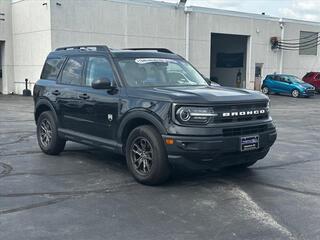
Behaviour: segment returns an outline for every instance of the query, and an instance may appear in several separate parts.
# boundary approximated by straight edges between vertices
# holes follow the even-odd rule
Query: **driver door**
[[[291,93],[292,89],[291,82],[289,78],[285,76],[284,76],[280,78],[281,83],[280,88],[281,92],[286,93]]]
[[[84,87],[82,89],[82,95],[85,96],[81,101],[81,119],[86,122],[86,127],[82,129],[82,133],[96,137],[100,137],[106,139],[114,139],[116,126],[119,110],[120,90],[94,89],[91,87],[92,81],[107,78],[115,83],[115,76],[109,60],[104,56],[98,55],[96,56],[91,56],[87,58],[87,63],[85,73]]]

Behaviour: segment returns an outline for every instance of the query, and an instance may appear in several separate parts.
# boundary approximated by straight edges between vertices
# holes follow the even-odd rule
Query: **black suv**
[[[80,46],[59,48],[48,55],[41,76],[34,88],[35,114],[38,142],[43,152],[54,155],[63,151],[67,140],[104,148],[125,155],[128,167],[133,175],[139,182],[152,185],[161,183],[167,179],[172,165],[179,164],[190,167],[219,168],[230,166],[248,167],[260,159],[264,158],[275,141],[277,135],[275,127],[269,114],[269,99],[261,93],[249,90],[226,88],[212,85],[193,67],[186,60],[167,49],[131,49],[115,50],[101,45],[96,46]]]

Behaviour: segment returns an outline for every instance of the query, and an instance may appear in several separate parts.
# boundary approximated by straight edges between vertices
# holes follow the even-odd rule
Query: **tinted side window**
[[[51,59],[47,59],[43,68],[41,76],[41,79],[45,79],[56,80],[56,79],[61,68],[63,64],[64,60],[64,58],[49,58]]]
[[[274,75],[273,78],[273,80],[278,81],[280,81],[280,76],[276,75]]]
[[[284,76],[280,78],[280,81],[286,83],[290,83],[291,82],[289,78],[285,76]]]
[[[100,56],[96,56],[92,57],[89,57],[88,62],[86,76],[86,84],[87,86],[91,86],[91,84],[94,80],[98,80],[103,78],[107,78],[111,81],[115,80],[114,79],[114,75],[110,63],[107,59],[107,58]]]
[[[67,62],[62,72],[61,83],[65,84],[76,85],[81,85],[82,83],[82,74],[84,66],[85,61],[85,57],[70,57]]]
[[[270,80],[274,80],[274,75],[267,75],[265,78],[266,81],[267,79]]]

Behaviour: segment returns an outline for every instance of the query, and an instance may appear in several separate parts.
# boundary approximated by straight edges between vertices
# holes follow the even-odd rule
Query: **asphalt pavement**
[[[33,103],[30,97],[0,95],[0,240],[38,239],[90,240],[107,239],[131,240],[176,239],[247,239],[305,239],[316,240],[320,238],[320,94],[312,98],[299,99],[283,96],[271,96],[272,115],[276,123],[278,131],[278,139],[267,157],[247,170],[240,172],[234,170],[190,172],[179,170],[169,182],[161,186],[153,187],[144,186],[134,181],[127,169],[123,157],[101,150],[73,143],[68,143],[65,151],[59,156],[49,156],[42,153],[37,144],[33,114]]]

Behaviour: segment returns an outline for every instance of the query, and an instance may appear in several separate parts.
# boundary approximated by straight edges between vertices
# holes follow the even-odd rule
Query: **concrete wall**
[[[0,81],[0,91],[6,94],[14,90],[14,83],[12,80],[14,79],[13,62],[13,48],[12,35],[11,8],[10,1],[0,1],[0,13],[4,13],[3,17],[1,14],[0,18],[4,18],[6,20],[2,21],[0,19],[0,54],[2,67],[3,77]]]
[[[50,1],[26,0],[14,0],[12,3],[13,45],[14,45],[13,51],[14,61],[14,71],[15,93],[21,93],[25,86],[24,84],[26,77],[32,83],[39,79],[44,61],[47,55],[51,50],[51,34],[50,11]],[[32,84],[30,84],[30,88],[32,89]],[[43,3],[48,3],[44,5]]]
[[[307,72],[314,71],[320,71],[320,49],[318,45],[318,56],[310,55],[299,55],[299,51],[284,51],[284,62],[283,67],[284,73],[288,73],[296,75],[302,78]],[[291,22],[289,21],[285,23],[285,39],[296,39],[300,37],[300,31],[320,32],[320,24],[303,23]]]
[[[184,55],[185,51],[185,14],[181,9],[177,10],[172,6],[157,4],[142,4],[132,1],[129,3],[116,1],[86,0],[79,1],[73,0],[61,0],[61,6],[57,6],[52,0],[52,44],[53,48],[66,45],[89,44],[106,44],[112,48],[141,47],[163,47],[172,49],[178,53]]]
[[[21,93],[24,86],[24,79],[27,78],[33,83],[38,79],[46,56],[52,49],[62,46],[84,44],[105,44],[113,48],[140,47],[163,47],[168,48],[183,56],[186,52],[186,15],[183,8],[175,8],[174,4],[163,3],[146,0],[58,0],[18,0],[0,1],[0,11],[6,11],[6,22],[0,22],[0,41],[5,41],[3,59],[5,80],[3,86],[4,93],[12,92]],[[248,35],[246,71],[246,87],[253,89],[254,81],[255,63],[263,63],[262,78],[267,74],[279,71],[280,51],[271,50],[270,37],[275,36],[280,37],[281,33],[278,19],[265,16],[194,7],[188,7],[188,11],[191,11],[189,21],[189,59],[205,76],[210,76],[210,59],[211,33]],[[301,56],[296,52],[284,52],[284,72],[303,76],[305,72],[320,69],[320,51],[317,56]],[[299,38],[301,30],[320,32],[320,24],[298,21],[285,20],[285,38]]]

